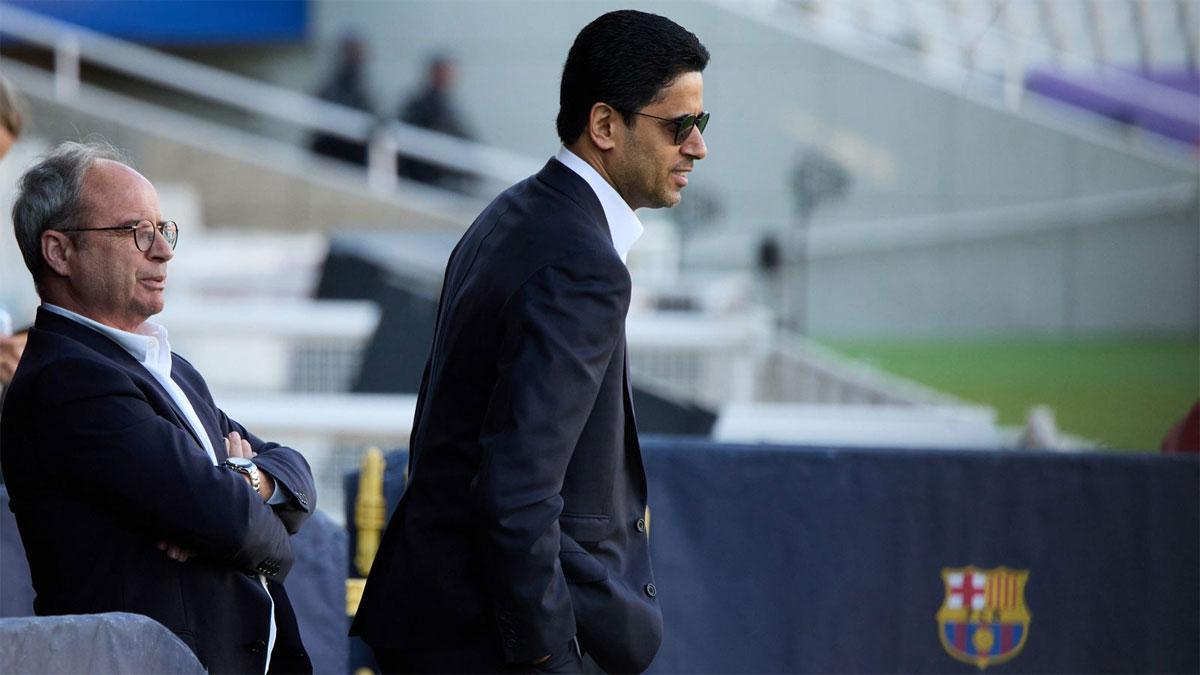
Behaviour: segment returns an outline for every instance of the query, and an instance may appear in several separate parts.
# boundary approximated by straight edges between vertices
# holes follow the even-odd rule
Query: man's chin
[[[676,206],[681,200],[681,190],[669,190],[656,196],[654,202],[646,206],[646,208],[670,208]]]
[[[155,300],[146,302],[137,308],[137,312],[139,316],[143,317],[143,321],[162,312],[165,307],[165,302],[160,298]]]

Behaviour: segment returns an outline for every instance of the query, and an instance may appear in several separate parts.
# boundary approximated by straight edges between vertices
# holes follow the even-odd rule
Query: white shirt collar
[[[120,330],[100,323],[64,308],[43,302],[42,308],[93,329],[117,343],[139,362],[163,387],[181,413],[213,465],[219,464],[212,441],[188,396],[171,377],[172,358],[166,330],[162,325],[147,321],[138,326],[135,333]],[[277,499],[278,492],[271,499]]]
[[[592,166],[563,146],[554,157],[582,178],[590,186],[600,202],[607,221],[614,248],[624,262],[627,258],[628,252],[644,231],[644,227],[634,212],[615,190]]]
[[[115,342],[129,353],[141,364],[152,370],[156,370],[169,377],[171,370],[171,354],[166,327],[150,321],[143,322],[133,333],[108,326],[69,310],[49,303],[43,303],[42,307],[51,312],[72,320],[98,331]]]

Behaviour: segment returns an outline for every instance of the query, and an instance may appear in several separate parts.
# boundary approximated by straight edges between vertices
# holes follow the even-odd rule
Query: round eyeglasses
[[[135,244],[139,251],[146,252],[152,248],[155,240],[155,233],[160,233],[171,249],[175,248],[178,238],[178,225],[173,221],[166,221],[156,224],[148,220],[142,220],[117,226],[96,228],[53,228],[57,231],[64,232],[133,231]]]

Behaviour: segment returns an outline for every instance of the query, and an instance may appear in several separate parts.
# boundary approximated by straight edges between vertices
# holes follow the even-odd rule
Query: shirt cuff
[[[267,501],[266,504],[271,505],[278,505],[286,502],[286,497],[280,488],[277,479],[274,483],[274,490],[271,496]]]

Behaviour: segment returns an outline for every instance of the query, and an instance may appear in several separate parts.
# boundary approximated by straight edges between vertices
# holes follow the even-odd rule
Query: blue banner
[[[642,442],[650,485],[652,551],[665,625],[664,643],[650,670],[657,673],[748,673],[1195,672],[1200,671],[1200,461],[1193,457],[1116,454],[1070,454],[966,451],[881,451],[725,445],[694,439],[655,439]],[[388,455],[384,493],[391,509],[401,495],[406,452]],[[347,479],[347,504],[352,504],[356,481]]]
[[[206,0],[4,0],[8,4],[127,40],[163,46],[196,46],[298,41],[305,39],[308,26],[308,0],[224,0],[217,2]]]

